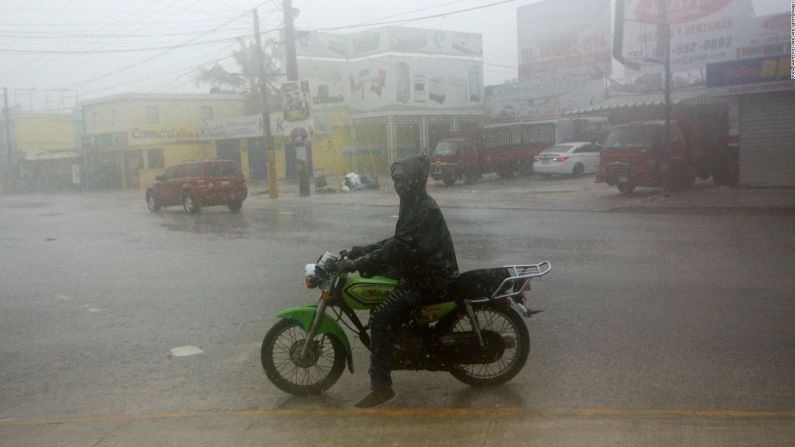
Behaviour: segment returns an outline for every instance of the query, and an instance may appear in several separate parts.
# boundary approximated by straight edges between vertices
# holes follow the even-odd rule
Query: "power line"
[[[0,48],[0,54],[4,53],[9,54],[108,54],[123,53],[144,52],[179,48],[221,43],[237,40],[237,39],[249,37],[248,35],[240,35],[230,37],[212,40],[175,45],[140,48],[112,49],[103,50],[101,49],[93,50],[65,50],[61,51],[53,50],[26,50],[6,49]],[[279,31],[281,29],[275,29],[261,33],[264,34]]]
[[[456,3],[460,3],[468,0],[454,0],[444,3],[435,5],[417,9],[391,15],[371,20],[366,22],[362,22],[362,26],[368,22],[385,20],[418,12],[434,9]]]
[[[160,57],[174,50],[182,47],[193,42],[193,41],[218,30],[241,18],[243,15],[247,15],[247,11],[240,15],[212,29],[176,46],[174,46],[159,53],[123,67],[89,79],[75,83],[70,84],[63,87],[66,88],[71,87],[103,79],[126,70],[132,68]],[[266,3],[271,0],[266,0],[266,1],[255,7],[256,8]]]
[[[36,66],[34,65],[46,58],[47,56],[43,55],[28,62],[17,68],[18,70],[26,67],[30,67],[10,80],[15,80],[24,77],[41,68],[43,65]],[[86,40],[86,33],[83,33],[82,35],[70,40],[57,49],[63,49],[68,48],[78,43]],[[118,22],[118,20],[115,21],[111,18],[98,22],[97,25],[103,24],[98,30],[104,30]],[[138,21],[137,23],[139,23],[147,18],[155,16],[180,0],[174,0],[166,5],[165,7],[159,9],[155,12],[145,16],[144,19]],[[134,11],[130,15],[134,15],[148,8],[145,6]],[[146,5],[156,4],[154,0]]]
[[[118,83],[81,93],[82,97],[92,96],[98,93],[124,86],[135,84],[173,75],[193,72],[198,68],[204,65],[217,63],[234,57],[234,55],[227,55],[227,56],[210,60],[206,60],[200,63],[190,63],[189,66],[183,66],[176,70],[170,69],[166,71],[162,71]],[[230,50],[233,46],[229,46],[219,51],[214,54],[222,53]],[[202,59],[207,57],[203,54]],[[193,57],[190,61],[197,59]]]
[[[331,31],[371,26],[387,25],[392,24],[401,23],[424,20],[469,12],[514,2],[518,0],[502,0],[496,2],[469,8],[441,13],[426,16],[403,19],[388,21],[383,21],[384,18],[376,19],[373,21],[368,21],[344,26],[336,27],[321,28],[313,31]]]
[[[31,39],[29,40],[59,39],[67,37],[74,37],[83,36],[95,39],[100,39],[109,37],[120,38],[134,38],[169,37],[195,35],[196,30],[190,32],[168,33],[158,33],[148,34],[144,33],[128,34],[99,34],[85,35],[81,33],[58,33],[30,31],[15,31],[12,33],[6,33],[0,32],[0,37],[12,38],[15,40],[22,40]],[[236,31],[243,32],[249,30],[249,27],[241,27],[239,28],[228,29],[225,31]]]
[[[49,55],[58,54],[56,51],[33,50],[26,50],[25,53],[39,53],[41,56],[25,63],[20,67],[14,67],[17,72],[10,80],[19,79],[41,70],[41,64],[35,68],[30,65],[40,61]],[[131,24],[122,24],[125,25],[136,25],[141,23],[147,19],[171,7],[178,7],[183,9],[187,6],[180,6],[177,0],[140,19]],[[86,33],[82,33],[72,40],[63,48],[67,48],[76,43],[94,38],[98,40],[100,37]],[[101,37],[103,41],[98,43],[106,43],[108,39],[117,39],[123,37],[132,36],[132,34],[116,33]],[[103,51],[97,51],[93,50],[67,51],[63,51],[63,54],[90,54],[94,53],[101,54]],[[146,11],[149,6],[156,4],[151,2],[128,14],[127,17],[137,14],[142,11]],[[168,35],[195,35],[195,31],[191,33],[178,33],[166,34],[162,33],[155,35],[150,34],[147,36],[160,37]],[[198,20],[190,22],[148,22],[147,26],[157,23],[161,23],[166,24],[189,23],[195,24]],[[100,31],[114,25],[122,23],[117,20],[106,24],[97,30]],[[5,52],[6,56],[11,57],[24,53],[15,49],[10,52]],[[233,18],[232,21],[245,17],[245,12]],[[25,67],[31,67],[19,74],[18,70]],[[244,31],[238,28],[226,31]],[[60,63],[59,61],[64,59],[58,59],[50,63]],[[116,53],[119,51],[113,50],[106,53]],[[198,3],[199,0],[195,0],[191,5]],[[130,52],[125,49],[121,52]],[[215,27],[211,32],[219,27]],[[166,49],[165,45],[161,48]],[[229,39],[237,37],[233,36]]]

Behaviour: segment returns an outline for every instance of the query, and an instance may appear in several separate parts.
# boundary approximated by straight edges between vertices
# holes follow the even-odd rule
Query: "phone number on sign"
[[[791,79],[795,81],[795,0],[791,0],[791,61],[790,65],[791,69]]]
[[[672,48],[671,52],[678,55],[692,53],[698,51],[706,51],[718,49],[730,48],[732,43],[732,36],[726,36],[724,37],[716,38],[704,40],[703,42],[691,42],[679,44]]]

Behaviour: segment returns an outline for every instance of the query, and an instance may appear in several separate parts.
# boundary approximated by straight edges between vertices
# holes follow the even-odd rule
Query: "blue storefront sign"
[[[707,64],[706,69],[706,87],[724,87],[772,82],[789,81],[791,74],[791,61],[789,55],[778,56]]]

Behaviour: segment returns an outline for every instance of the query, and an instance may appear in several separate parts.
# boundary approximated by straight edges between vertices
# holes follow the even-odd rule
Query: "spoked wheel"
[[[458,365],[450,371],[452,375],[462,382],[474,386],[488,386],[502,384],[510,380],[522,369],[528,357],[530,348],[530,338],[525,324],[520,315],[511,309],[493,308],[475,308],[474,313],[482,332],[486,330],[496,332],[502,336],[504,345],[504,352],[501,358],[494,362],[485,364],[476,364]],[[451,324],[451,332],[466,332],[473,331],[469,318],[465,315],[461,315]]]
[[[345,366],[345,348],[336,337],[325,334],[318,334],[307,349],[305,355],[301,358],[301,351],[306,341],[306,334],[296,320],[283,319],[271,328],[264,339],[261,350],[261,361],[267,377],[280,389],[291,394],[301,396],[321,393],[333,386],[342,374]]]

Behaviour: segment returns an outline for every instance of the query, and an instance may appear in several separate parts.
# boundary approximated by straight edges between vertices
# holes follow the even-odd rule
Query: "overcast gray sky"
[[[263,30],[281,27],[280,0],[243,0],[3,0],[0,4],[0,86],[8,86],[11,97],[21,103],[49,101],[51,108],[61,101],[57,93],[29,95],[24,89],[66,89],[79,93],[81,98],[97,97],[126,91],[185,92],[198,91],[193,81],[197,66],[214,62],[228,56],[236,44],[230,38],[252,34],[251,9],[258,4]],[[295,25],[302,30],[344,26],[387,17],[391,20],[418,17],[494,3],[498,0],[294,0],[294,6],[301,11]],[[516,8],[537,0],[520,0],[452,16],[404,23],[405,25],[473,32],[483,34],[486,85],[495,84],[516,77]],[[758,15],[787,11],[787,0],[753,0]],[[126,49],[159,48],[146,51],[125,52]],[[166,47],[184,45],[174,49]]]

